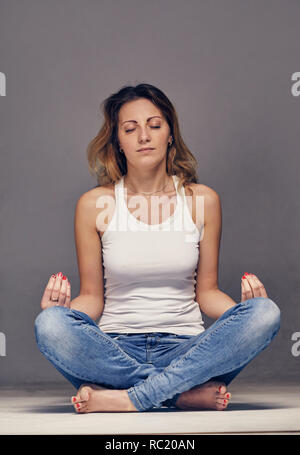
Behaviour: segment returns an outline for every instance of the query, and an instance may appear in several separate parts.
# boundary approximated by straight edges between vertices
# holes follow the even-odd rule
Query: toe
[[[71,397],[71,401],[73,404],[87,402],[90,397],[90,387],[86,386],[81,386],[77,393],[77,395]]]
[[[81,388],[80,393],[80,401],[88,401],[90,397],[91,388],[87,386],[85,386]]]
[[[86,408],[86,405],[83,403],[76,403],[74,406],[75,411],[78,413],[80,413],[85,412]]]
[[[227,392],[225,393],[217,393],[217,398],[219,398],[223,400],[230,400],[232,396],[231,393]]]
[[[80,412],[80,410],[81,404],[79,403],[75,403],[74,406],[74,408],[76,412]]]
[[[221,384],[218,389],[219,394],[223,394],[224,395],[227,391],[226,385],[225,384]]]
[[[228,405],[228,401],[226,398],[225,401],[224,399],[222,405],[224,410],[225,409],[226,409]]]
[[[221,411],[225,409],[226,409],[226,404],[223,403],[224,400],[219,400],[221,401],[217,401],[216,405],[216,409]]]
[[[81,403],[85,401],[85,399],[84,401],[80,395],[76,395],[78,396],[72,396],[71,399],[72,404]]]
[[[221,398],[223,397],[218,397],[216,401],[217,402],[217,406],[218,405],[222,408],[227,407],[228,403],[229,400],[227,399]]]

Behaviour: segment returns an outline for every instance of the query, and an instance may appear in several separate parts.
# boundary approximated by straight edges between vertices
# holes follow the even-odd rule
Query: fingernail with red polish
[[[62,276],[64,277],[61,279],[66,280],[66,276]]]

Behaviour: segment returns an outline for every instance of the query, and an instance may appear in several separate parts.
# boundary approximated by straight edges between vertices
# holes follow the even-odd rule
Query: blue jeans
[[[59,306],[53,306],[42,311],[35,320],[35,335],[38,346],[43,355],[54,365],[56,369],[78,389],[82,383],[94,383],[110,389],[126,389],[130,399],[138,411],[146,411],[152,408],[164,406],[173,407],[181,393],[210,380],[220,381],[228,385],[237,374],[256,356],[268,346],[280,328],[280,309],[270,298],[256,297],[241,302],[230,308],[207,329],[197,335],[179,335],[163,332],[141,333],[128,333],[124,334],[103,332],[87,314],[77,310]]]

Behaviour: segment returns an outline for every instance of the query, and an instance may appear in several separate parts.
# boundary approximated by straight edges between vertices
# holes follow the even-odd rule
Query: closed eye
[[[136,129],[134,128],[135,129],[125,130],[126,134],[128,132],[134,131]],[[151,128],[158,129],[161,127],[159,126],[151,126]]]

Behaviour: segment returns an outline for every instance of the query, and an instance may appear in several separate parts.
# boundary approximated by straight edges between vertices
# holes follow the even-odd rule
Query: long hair
[[[168,175],[176,175],[179,179],[179,189],[189,183],[198,183],[196,171],[197,161],[184,142],[181,136],[179,126],[177,113],[171,102],[163,92],[155,86],[145,83],[141,83],[135,86],[124,86],[117,92],[111,95],[101,103],[104,116],[104,121],[97,135],[89,143],[87,149],[87,155],[90,173],[96,177],[98,182],[98,186],[117,182],[121,177],[127,173],[127,164],[125,155],[119,151],[119,145],[117,133],[118,129],[118,114],[122,105],[130,101],[145,97],[158,107],[168,123],[173,140],[172,144],[167,148],[166,171]]]

